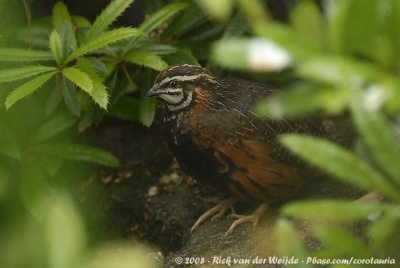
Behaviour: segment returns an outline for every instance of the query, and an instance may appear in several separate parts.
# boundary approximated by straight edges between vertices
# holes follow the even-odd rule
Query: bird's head
[[[172,66],[160,73],[157,77],[153,86],[146,95],[149,96],[156,96],[166,102],[167,106],[170,111],[178,111],[190,106],[196,100],[196,90],[199,88],[207,88],[206,84],[212,83],[216,83],[216,78],[208,71],[200,66],[185,64]]]

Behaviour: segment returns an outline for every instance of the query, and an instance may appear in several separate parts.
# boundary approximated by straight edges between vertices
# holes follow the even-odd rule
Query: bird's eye
[[[177,81],[173,80],[169,82],[169,86],[172,87],[177,87]]]

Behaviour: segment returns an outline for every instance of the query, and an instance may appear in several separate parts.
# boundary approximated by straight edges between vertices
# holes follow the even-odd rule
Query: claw
[[[228,208],[232,208],[233,204],[237,201],[231,198],[228,198],[223,200],[215,206],[208,210],[199,217],[193,226],[192,225],[191,232],[192,232],[200,225],[210,217],[213,215],[212,220],[220,219],[225,213]]]
[[[252,224],[254,231],[261,217],[265,212],[267,210],[268,206],[267,204],[262,204],[255,210],[253,214],[249,215],[241,215],[233,213],[227,216],[231,218],[236,218],[236,220],[232,223],[230,227],[225,234],[224,237],[226,237],[231,234],[232,234],[235,229],[241,224],[245,222],[250,222],[254,223]]]

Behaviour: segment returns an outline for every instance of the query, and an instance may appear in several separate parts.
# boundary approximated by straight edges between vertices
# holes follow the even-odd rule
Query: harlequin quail
[[[193,226],[192,231],[210,217],[219,218],[238,201],[248,201],[257,202],[261,204],[252,215],[244,215],[232,214],[236,219],[226,233],[227,236],[240,224],[247,221],[253,222],[254,227],[270,204],[281,203],[293,197],[304,184],[306,176],[302,170],[303,163],[282,147],[276,139],[279,134],[290,132],[317,134],[321,132],[320,124],[315,120],[300,120],[296,121],[276,120],[263,120],[251,111],[256,101],[278,92],[275,88],[253,82],[235,79],[221,79],[214,76],[207,70],[199,66],[184,64],[171,67],[159,74],[153,87],[148,91],[148,96],[156,96],[166,102],[164,117],[170,146],[182,168],[198,182],[205,183],[226,193],[229,197],[200,216]]]

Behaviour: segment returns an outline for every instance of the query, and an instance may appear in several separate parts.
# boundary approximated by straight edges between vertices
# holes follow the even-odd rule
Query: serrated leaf
[[[114,167],[118,167],[120,164],[118,159],[112,154],[102,149],[86,145],[66,143],[64,144],[60,144],[44,145],[40,147],[40,151],[49,155],[63,159],[80,161],[91,162],[107,166]]]
[[[78,67],[82,70],[89,74],[93,82],[93,89],[90,95],[97,104],[102,108],[106,110],[108,105],[109,97],[107,90],[104,84],[103,85],[103,81],[98,74],[97,71],[90,61],[82,58],[83,59],[78,60]]]
[[[140,120],[144,125],[148,127],[153,123],[155,115],[156,103],[156,99],[154,98],[150,98],[146,96],[143,96],[140,100],[139,110],[139,114]]]
[[[60,30],[63,24],[66,23],[71,23],[71,18],[67,7],[64,3],[60,2],[58,2],[54,5],[53,9],[52,14],[53,25],[55,29]]]
[[[23,98],[31,94],[35,91],[51,78],[54,76],[55,72],[51,72],[49,73],[43,74],[27,82],[11,92],[7,97],[6,100],[5,104],[7,109],[8,109],[18,101]]]
[[[0,122],[0,134],[1,132],[0,139],[0,154],[1,154],[5,155],[14,159],[20,159],[21,155],[21,150],[20,145],[16,137],[15,133],[8,127]]]
[[[319,200],[317,201],[303,201],[292,203],[285,205],[281,211],[285,215],[310,219],[323,220],[354,220],[366,218],[370,215],[376,213],[380,213],[385,209],[385,205],[373,203],[357,202],[353,202],[338,200]]]
[[[68,56],[64,63],[67,63],[87,53],[103,47],[112,43],[126,38],[143,34],[141,31],[133,28],[117,28],[119,29],[112,30],[105,33],[85,43],[80,47]]]
[[[396,200],[400,200],[400,192],[396,190],[392,184],[374,169],[351,152],[333,143],[323,139],[309,136],[304,136],[296,134],[288,134],[281,136],[280,141],[293,152],[329,174],[344,182],[352,184],[367,190],[377,190],[391,198]]]
[[[167,21],[173,16],[176,14],[189,6],[188,3],[180,2],[176,2],[163,7],[152,14],[138,27],[141,30],[146,34],[150,32],[162,24]]]
[[[145,66],[156,70],[161,71],[167,68],[168,64],[164,61],[162,59],[160,56],[151,53],[145,52],[135,52],[128,54],[124,59],[129,62],[132,63]]]
[[[38,128],[36,132],[34,133],[33,138],[32,138],[34,142],[39,143],[47,140],[53,137],[71,127],[72,127],[77,120],[70,115],[68,114],[57,114],[59,115],[54,115]]]
[[[61,64],[62,60],[62,50],[63,52],[61,40],[60,36],[57,31],[53,31],[50,36],[50,48],[53,54],[54,58],[58,64]]]
[[[110,2],[110,3],[101,13],[96,19],[89,31],[86,37],[88,41],[90,40],[94,40],[99,35],[108,28],[108,27],[117,17],[121,15],[124,10],[134,1],[132,0],[114,0]]]
[[[39,66],[29,66],[18,68],[9,69],[0,71],[0,82],[8,82],[21,79],[26,78],[37,75],[43,73],[53,71],[56,69],[53,67],[42,66],[38,65]]]
[[[92,91],[93,87],[93,83],[89,75],[79,69],[75,67],[70,67],[62,70],[62,74],[72,82],[75,84],[83,90],[89,93]]]
[[[76,44],[75,35],[73,31],[72,26],[70,23],[65,23],[61,25],[60,30],[60,37],[62,45],[62,50],[63,48],[62,54],[62,58],[64,58],[68,56],[73,46],[72,45],[74,42],[74,48]]]
[[[53,57],[51,53],[47,51],[37,50],[24,49],[14,48],[0,48],[0,61],[44,61],[53,60]]]
[[[165,29],[162,35],[163,39],[170,37],[173,35],[177,35],[178,36],[184,33],[189,31],[199,25],[203,22],[207,20],[206,16],[202,10],[196,5],[192,4],[182,13],[174,20],[170,23],[168,28]]]
[[[65,104],[70,112],[76,116],[80,116],[81,114],[81,108],[79,104],[78,95],[76,91],[75,85],[64,77],[62,77],[61,80],[61,89],[62,95],[64,99]]]
[[[379,111],[373,109],[371,104],[362,99],[367,96],[360,95],[362,96],[357,95],[358,97],[353,100],[351,107],[352,117],[360,134],[368,147],[368,150],[371,156],[382,169],[400,186],[400,167],[399,163],[400,157],[400,146],[394,130],[391,126],[389,120]]]

